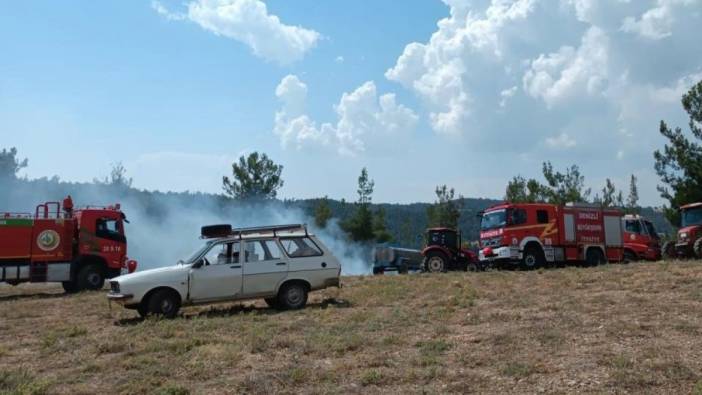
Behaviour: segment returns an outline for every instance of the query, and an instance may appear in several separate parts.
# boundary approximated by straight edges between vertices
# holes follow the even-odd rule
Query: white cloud
[[[524,90],[533,97],[543,99],[550,107],[563,99],[579,95],[593,95],[602,92],[605,87],[608,76],[608,61],[609,39],[601,29],[593,26],[586,32],[578,49],[568,46],[562,46],[558,52],[540,56],[531,62],[531,67],[525,74],[523,78]]]
[[[562,133],[557,136],[546,138],[545,142],[548,147],[556,149],[567,149],[575,147],[578,143],[566,133]]]
[[[688,12],[681,9],[683,6],[687,6],[699,3],[698,0],[657,0],[656,7],[649,9],[638,18],[631,16],[625,18],[622,23],[621,30],[627,32],[636,33],[645,38],[656,40],[664,39],[672,35],[672,30],[676,19],[675,14],[678,12]]]
[[[340,64],[344,63],[345,59],[343,56],[338,56],[335,58],[335,62],[339,64]]]
[[[320,38],[320,34],[316,31],[298,26],[287,25],[281,22],[278,16],[269,14],[266,4],[260,0],[195,0],[187,3],[187,13],[175,13],[168,11],[159,1],[153,1],[152,6],[159,14],[171,20],[188,20],[194,22],[204,29],[217,35],[236,40],[250,47],[255,55],[264,59],[282,64],[288,64],[302,59],[306,52],[315,47]]]
[[[417,115],[410,109],[397,103],[395,95],[390,93],[378,96],[376,85],[371,81],[365,83],[353,91],[343,94],[338,104],[334,108],[338,118],[336,124],[324,123],[320,127],[304,112],[307,93],[307,86],[295,75],[288,75],[282,79],[276,90],[276,95],[284,106],[275,115],[274,133],[279,136],[283,147],[288,147],[293,141],[298,149],[310,144],[323,146],[332,145],[342,154],[354,155],[367,150],[367,142],[384,136],[391,136],[400,133],[407,133],[414,129],[418,119]]]
[[[502,108],[506,107],[507,101],[511,98],[516,94],[518,90],[518,86],[513,86],[513,87],[501,91],[500,94],[501,97],[500,106]]]

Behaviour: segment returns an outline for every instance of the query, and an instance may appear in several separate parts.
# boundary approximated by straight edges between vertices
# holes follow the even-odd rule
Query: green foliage
[[[381,207],[379,207],[376,212],[373,218],[373,232],[376,243],[383,243],[390,242],[393,238],[389,232],[386,225],[385,214],[385,210]]]
[[[329,205],[329,200],[327,196],[323,198],[318,200],[315,206],[314,211],[314,218],[316,226],[322,229],[326,228],[328,222],[332,217],[332,213],[331,209]]]
[[[639,214],[640,208],[638,204],[639,198],[637,183],[637,177],[632,174],[630,181],[629,194],[626,201],[626,212],[634,214]]]
[[[504,200],[508,202],[519,203],[529,203],[542,202],[547,200],[547,189],[536,180],[532,179],[527,180],[521,176],[515,176],[508,184],[505,195]]]
[[[557,204],[564,204],[570,202],[587,202],[591,193],[590,189],[586,189],[584,185],[584,176],[581,175],[578,165],[573,165],[569,168],[567,168],[565,173],[555,172],[550,162],[544,162],[542,169],[544,177],[547,183],[545,192],[550,203]]]
[[[117,162],[112,164],[112,168],[110,172],[110,177],[105,177],[102,181],[96,178],[92,181],[97,184],[107,185],[120,188],[128,189],[132,187],[133,179],[126,176],[127,171],[121,162]]]
[[[602,191],[602,197],[595,195],[594,202],[599,204],[603,207],[623,207],[624,205],[622,191],[617,192],[616,188],[611,180],[607,177],[606,183]]]
[[[233,179],[223,176],[223,188],[226,194],[234,198],[243,200],[270,199],[277,197],[277,190],[282,187],[284,183],[281,177],[283,166],[275,164],[266,154],[260,154],[256,151],[246,156],[241,156],[238,163],[233,163],[232,167]]]
[[[668,140],[662,151],[658,150],[654,151],[655,169],[664,185],[657,187],[662,197],[668,200],[670,206],[666,210],[666,215],[671,222],[675,224],[679,223],[680,219],[678,208],[685,204],[702,201],[702,139],[702,80],[684,94],[682,100],[683,109],[689,114],[689,127],[693,138],[691,139],[678,127],[672,130],[662,120],[658,131]]]
[[[0,152],[0,180],[15,179],[19,171],[23,168],[27,167],[28,163],[28,159],[21,160],[17,158],[17,150],[14,146],[8,150],[3,148]]]
[[[372,199],[372,195],[374,187],[374,181],[370,179],[366,168],[364,166],[358,179],[358,187],[357,191],[359,198],[356,204],[356,210],[352,217],[351,217],[342,224],[342,228],[347,232],[352,240],[361,242],[373,240],[375,237],[374,231],[373,216],[370,206]]]
[[[427,215],[429,227],[437,227],[458,228],[458,223],[461,216],[462,202],[463,197],[459,196],[457,200],[455,197],[455,191],[453,188],[449,189],[445,184],[441,186],[437,186],[435,192],[437,196],[435,203],[427,208]]]

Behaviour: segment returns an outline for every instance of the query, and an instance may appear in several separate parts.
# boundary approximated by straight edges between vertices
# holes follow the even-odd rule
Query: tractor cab
[[[666,243],[664,250],[665,256],[673,258],[695,258],[702,259],[702,202],[685,205],[680,208],[681,220],[681,226],[677,234],[677,240],[673,243]]]
[[[454,252],[460,249],[461,241],[461,233],[455,230],[448,228],[431,228],[426,231],[426,246],[440,246]]]

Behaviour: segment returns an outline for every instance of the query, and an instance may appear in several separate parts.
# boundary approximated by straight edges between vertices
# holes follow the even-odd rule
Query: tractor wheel
[[[477,263],[475,262],[470,261],[466,264],[465,269],[466,271],[471,272],[475,272],[479,271],[479,267]]]
[[[698,259],[702,259],[702,237],[700,237],[694,242],[692,250],[693,252],[694,257]]]
[[[542,251],[538,247],[534,246],[530,246],[526,248],[523,254],[523,257],[521,261],[521,265],[522,269],[527,270],[532,270],[541,267],[545,262],[545,258]]]
[[[149,314],[170,319],[175,318],[180,308],[180,298],[174,291],[167,289],[161,289],[154,293],[148,300],[147,309]]]
[[[587,250],[586,259],[586,265],[592,267],[602,265],[606,263],[606,260],[602,252],[599,248],[591,248]]]
[[[673,241],[667,241],[663,244],[662,249],[662,255],[664,260],[673,260],[677,259],[677,255],[675,247],[675,242]]]
[[[83,267],[79,270],[77,277],[77,286],[78,290],[97,290],[102,289],[104,285],[105,277],[102,268],[98,265],[94,264],[90,264]]]
[[[436,251],[433,251],[428,253],[424,261],[424,267],[426,272],[435,273],[446,272],[448,264],[448,259],[444,253]]]
[[[638,261],[638,257],[633,251],[629,250],[625,250],[623,254],[623,263],[637,262]]]

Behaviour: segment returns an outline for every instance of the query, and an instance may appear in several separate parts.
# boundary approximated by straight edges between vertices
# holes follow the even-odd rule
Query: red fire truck
[[[656,261],[661,259],[661,252],[660,239],[652,223],[645,218],[639,215],[625,215],[622,220],[623,221],[624,251],[624,261],[630,261],[645,260]]]
[[[74,210],[72,200],[69,195],[63,202],[63,206],[58,202],[46,202],[37,206],[34,215],[27,213],[0,213],[0,281],[14,285],[24,282],[61,282],[66,292],[75,292],[83,290],[94,290],[102,288],[105,279],[120,275],[122,270],[133,272],[136,268],[136,261],[127,259],[127,243],[123,225],[127,220],[119,205],[104,207],[88,207]]]
[[[598,206],[585,204],[570,204],[563,206],[548,204],[520,204],[504,203],[489,208],[482,214],[480,238],[481,246],[478,259],[502,266],[516,263],[527,269],[532,269],[551,263],[583,262],[593,266],[612,261],[623,261],[622,212],[614,209],[603,209]]]

